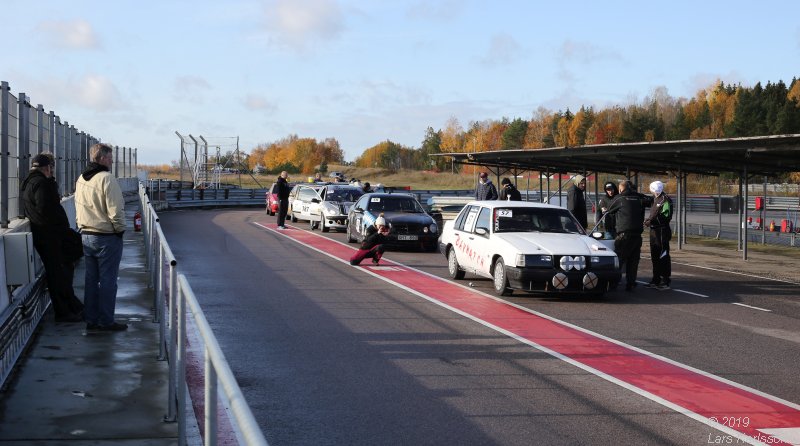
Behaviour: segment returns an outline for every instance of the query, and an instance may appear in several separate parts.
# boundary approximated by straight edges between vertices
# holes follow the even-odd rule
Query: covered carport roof
[[[538,149],[507,150],[466,153],[444,153],[435,155],[452,157],[455,163],[472,165],[489,166],[511,170],[531,170],[551,172],[579,172],[590,171],[627,174],[633,172],[664,174],[677,172],[713,175],[729,172],[742,174],[772,176],[780,173],[800,172],[800,134],[738,138],[667,141],[592,145]]]

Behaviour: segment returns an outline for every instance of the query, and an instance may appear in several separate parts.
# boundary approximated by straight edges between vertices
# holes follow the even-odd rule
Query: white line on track
[[[768,312],[772,312],[772,310],[762,308],[748,305],[740,303],[731,303],[734,305],[745,307],[761,311]]]
[[[702,297],[706,298],[710,297],[710,296],[698,293],[696,293],[680,289],[672,288],[669,289],[672,291],[693,295],[698,297]],[[637,281],[637,283],[645,285],[649,282],[640,281]]]
[[[771,278],[757,275],[750,274],[731,271],[722,269],[703,266],[688,263],[674,262],[672,263],[677,264],[714,271],[737,275],[771,281],[773,281],[795,285],[800,285],[800,283],[786,280],[780,279]]]

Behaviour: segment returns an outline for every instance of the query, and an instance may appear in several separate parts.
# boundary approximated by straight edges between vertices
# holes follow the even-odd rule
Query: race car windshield
[[[411,198],[395,197],[382,197],[378,198],[374,198],[370,200],[369,209],[371,211],[386,212],[397,212],[420,213],[424,213],[424,211],[419,203],[415,200]]]
[[[326,197],[326,201],[341,202],[355,202],[363,195],[363,191],[356,188],[351,189],[332,189],[328,191]]]
[[[568,210],[561,209],[539,208],[497,208],[494,213],[495,219],[495,232],[535,232],[558,233],[571,233],[586,234]]]

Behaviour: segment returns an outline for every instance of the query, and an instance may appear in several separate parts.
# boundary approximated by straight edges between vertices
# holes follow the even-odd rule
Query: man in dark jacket
[[[606,182],[604,188],[606,194],[599,201],[599,206],[596,213],[596,221],[600,221],[602,219],[607,238],[616,238],[616,232],[615,215],[608,215],[607,212],[613,201],[619,193],[616,183],[610,182]]]
[[[630,181],[624,180],[619,182],[619,195],[615,198],[607,212],[607,216],[614,216],[617,234],[614,249],[620,261],[620,268],[624,269],[626,278],[626,291],[632,291],[636,286],[636,280],[641,252],[643,225],[643,215],[646,198],[635,191]]]
[[[282,230],[286,229],[285,222],[288,210],[288,200],[291,189],[288,183],[288,172],[283,170],[277,179],[277,195],[279,203],[278,209],[277,224],[278,229]]]
[[[499,200],[504,201],[521,201],[521,195],[517,188],[512,184],[509,178],[504,178],[501,182],[502,187],[500,193]]]
[[[588,225],[585,196],[584,195],[586,184],[585,176],[577,175],[573,179],[573,186],[568,189],[567,194],[567,208],[576,218],[581,224],[584,229],[586,229]]]
[[[476,200],[498,200],[498,194],[496,189],[492,181],[488,178],[488,174],[485,172],[481,172],[479,176],[479,181],[476,187],[475,196]]]
[[[22,204],[25,215],[30,221],[33,243],[43,263],[50,297],[55,315],[56,322],[81,322],[83,305],[75,296],[72,286],[73,265],[68,265],[64,255],[64,239],[68,236],[67,231],[72,231],[66,213],[60,203],[57,183],[53,177],[54,160],[50,154],[38,154],[32,160],[32,167],[21,187]]]
[[[671,264],[669,244],[671,233],[670,223],[672,216],[672,200],[663,192],[664,183],[660,181],[654,181],[650,186],[650,191],[654,197],[649,216],[643,223],[650,228],[650,244],[651,260],[653,267],[653,275],[648,287],[664,290],[670,289],[671,277]]]
[[[358,265],[366,258],[372,258],[373,265],[378,265],[381,258],[385,250],[386,236],[389,232],[384,216],[380,214],[375,223],[367,228],[367,233],[361,245],[360,249],[350,258],[350,265]]]

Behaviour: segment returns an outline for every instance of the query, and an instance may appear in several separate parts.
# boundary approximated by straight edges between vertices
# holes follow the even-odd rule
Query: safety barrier
[[[149,284],[154,290],[155,319],[159,324],[159,358],[169,360],[169,377],[168,410],[165,420],[178,422],[180,445],[185,445],[187,440],[186,403],[186,363],[187,315],[191,316],[195,327],[203,343],[205,356],[204,422],[205,444],[214,445],[217,441],[217,401],[222,394],[230,404],[234,425],[247,445],[267,445],[266,440],[249,408],[223,353],[185,276],[177,272],[177,262],[163,234],[156,211],[150,201],[144,186],[140,185],[139,194],[141,207],[143,211],[143,226],[146,254],[146,264],[149,271]],[[219,381],[224,391],[221,395],[217,387]]]

